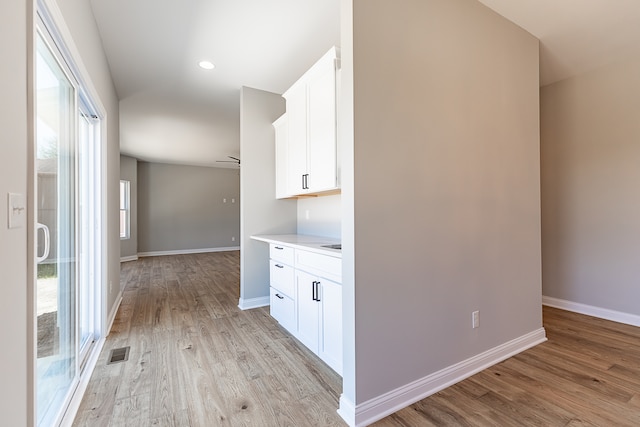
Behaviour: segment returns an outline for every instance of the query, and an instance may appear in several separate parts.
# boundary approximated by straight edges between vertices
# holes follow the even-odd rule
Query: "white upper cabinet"
[[[275,185],[276,189],[276,198],[279,199],[289,197],[289,190],[287,187],[287,178],[285,173],[288,162],[288,135],[289,131],[288,124],[288,116],[286,113],[273,123],[275,131],[275,139],[276,143],[275,148],[275,161],[276,181]]]
[[[337,154],[337,84],[339,77],[339,50],[334,46],[296,82],[282,95],[286,100],[286,121],[288,130],[286,134],[286,152],[276,160],[276,183],[286,188],[286,193],[279,192],[278,198],[339,191],[339,172]],[[280,139],[284,137],[284,132],[276,132],[276,147],[285,144]]]

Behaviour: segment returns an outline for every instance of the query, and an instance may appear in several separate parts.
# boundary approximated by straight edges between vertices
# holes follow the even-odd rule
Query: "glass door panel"
[[[99,218],[95,201],[98,192],[96,191],[97,173],[95,162],[95,149],[98,145],[99,121],[80,100],[80,107],[77,114],[79,127],[78,142],[78,224],[79,234],[77,240],[79,244],[78,250],[79,254],[78,271],[79,275],[78,288],[79,348],[79,363],[83,364],[96,337],[95,306],[95,288],[97,267],[95,254],[99,252],[96,244],[97,222]]]
[[[59,418],[77,379],[77,297],[76,293],[77,273],[77,219],[76,180],[77,172],[76,125],[76,104],[77,90],[40,34],[37,41],[36,60],[36,214],[38,227],[37,280],[36,288],[37,342],[36,405],[38,425],[53,425]]]

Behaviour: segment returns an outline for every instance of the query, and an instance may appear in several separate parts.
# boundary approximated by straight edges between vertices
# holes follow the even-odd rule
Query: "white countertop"
[[[268,243],[278,244],[317,253],[341,258],[341,250],[322,247],[324,245],[337,244],[341,243],[339,239],[318,236],[314,236],[294,234],[284,234],[282,235],[255,235],[251,236],[251,239]]]

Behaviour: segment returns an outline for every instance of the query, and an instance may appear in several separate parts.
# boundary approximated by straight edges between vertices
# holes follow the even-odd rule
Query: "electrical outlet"
[[[223,198],[223,203],[227,203],[227,199],[225,198]]]
[[[234,235],[231,239],[232,242],[235,242],[235,237]]]
[[[478,328],[479,326],[479,311],[474,311],[472,314],[472,328]]]

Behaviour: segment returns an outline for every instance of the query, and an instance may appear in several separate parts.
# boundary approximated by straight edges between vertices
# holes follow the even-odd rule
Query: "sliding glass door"
[[[37,260],[37,411],[38,425],[52,425],[73,385],[76,374],[77,341],[76,336],[77,221],[76,206],[76,167],[77,163],[76,112],[77,89],[43,38],[38,36],[36,54],[37,120],[36,124],[37,228],[39,233]]]
[[[36,43],[36,121],[35,178],[36,204],[35,208],[37,245],[36,262],[37,269],[36,292],[37,339],[36,358],[36,413],[38,426],[51,426],[58,425],[78,384],[83,365],[97,336],[100,322],[99,293],[101,256],[100,241],[101,212],[99,163],[100,155],[100,123],[84,96],[80,87],[49,33],[41,22]]]

